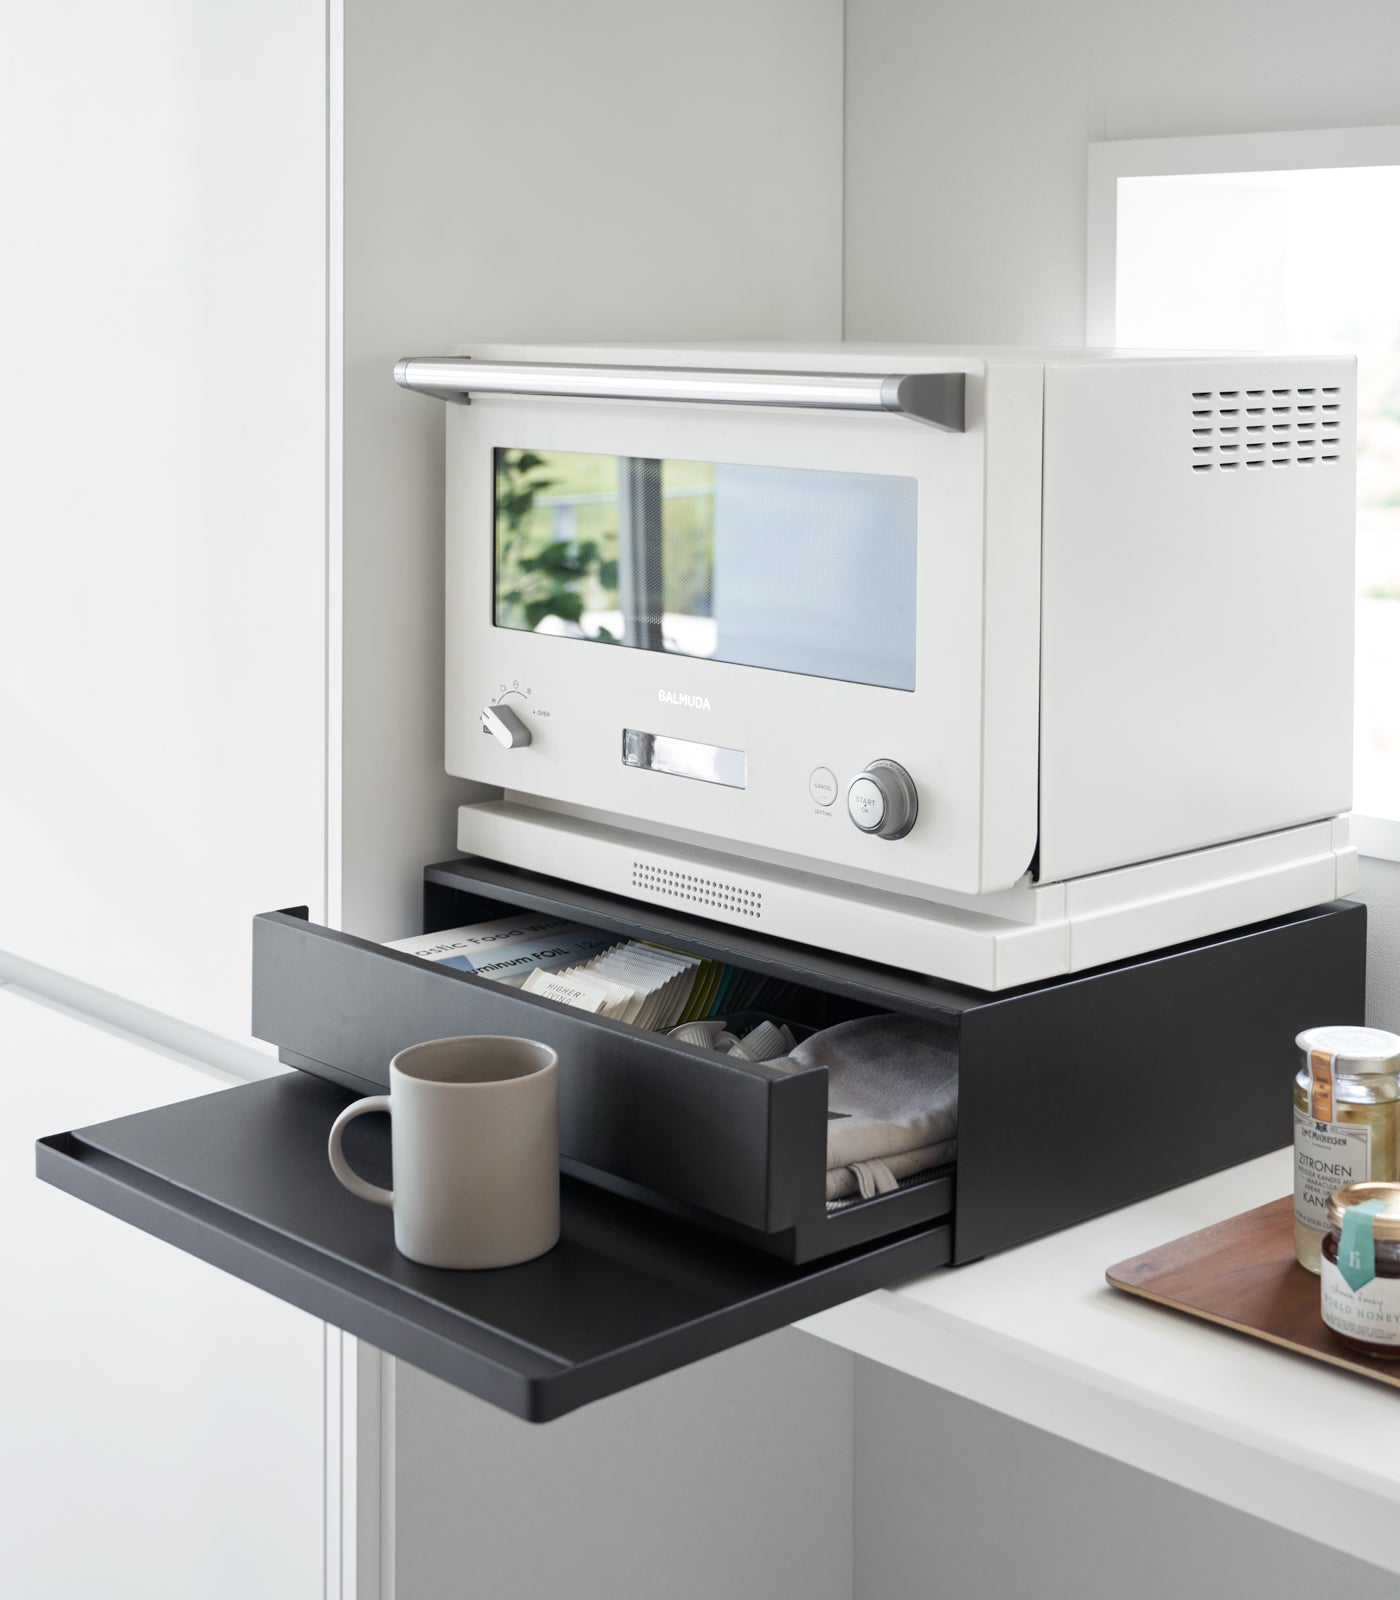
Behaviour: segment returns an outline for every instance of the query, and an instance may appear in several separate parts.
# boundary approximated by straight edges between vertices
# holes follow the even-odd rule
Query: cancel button
[[[811,773],[809,780],[809,791],[812,799],[821,807],[828,807],[833,804],[839,792],[839,786],[833,771],[824,767],[819,767]]]

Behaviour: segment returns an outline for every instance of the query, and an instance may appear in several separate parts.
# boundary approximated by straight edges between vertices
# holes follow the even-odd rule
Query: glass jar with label
[[[1350,1348],[1377,1359],[1400,1360],[1400,1183],[1376,1182],[1342,1185],[1328,1201],[1328,1228],[1321,1251],[1321,1310],[1323,1322]]]
[[[1304,1030],[1296,1039],[1302,1062],[1294,1085],[1294,1142],[1295,1164],[1294,1231],[1296,1259],[1309,1270],[1319,1272],[1322,1241],[1328,1225],[1327,1206],[1332,1191],[1347,1183],[1400,1180],[1400,1036],[1382,1030],[1351,1026],[1332,1026]]]

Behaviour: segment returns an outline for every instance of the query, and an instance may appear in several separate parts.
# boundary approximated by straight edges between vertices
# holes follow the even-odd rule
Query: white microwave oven
[[[821,347],[465,347],[454,356],[400,361],[400,384],[460,404],[447,406],[446,767],[479,786],[458,818],[463,851],[645,902],[991,991],[1076,971],[1320,903],[1354,887],[1345,818],[1351,786],[1355,384],[1349,357],[1163,356],[841,344]]]

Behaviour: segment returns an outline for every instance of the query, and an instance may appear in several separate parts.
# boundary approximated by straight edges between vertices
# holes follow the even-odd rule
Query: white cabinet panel
[[[851,1600],[852,1544],[853,1363],[848,1355],[797,1331],[783,1330],[665,1376],[543,1426],[532,1426],[402,1364],[396,1365],[395,1600],[537,1600],[556,1594],[583,1600]]]
[[[42,1135],[221,1088],[221,1084],[187,1066],[0,990],[0,1054],[7,1105],[0,1140],[0,1208],[6,1218],[6,1308],[0,1330],[0,1590],[25,1600],[322,1600],[323,1326],[314,1319],[41,1183],[33,1176],[33,1140]]]
[[[1396,1589],[1392,1572],[1123,1463],[870,1360],[856,1363],[854,1590],[857,1600],[968,1600],[1028,1596],[1041,1600],[1170,1600],[1252,1594],[1275,1600],[1310,1600],[1324,1593],[1345,1594],[1349,1600],[1390,1600]]]
[[[234,6],[78,1],[61,7],[8,7],[0,77],[0,205],[6,236],[0,255],[0,436],[5,440],[0,519],[0,947],[226,1034],[246,1032],[249,914],[323,895],[324,721],[325,7],[313,0],[259,0]]]

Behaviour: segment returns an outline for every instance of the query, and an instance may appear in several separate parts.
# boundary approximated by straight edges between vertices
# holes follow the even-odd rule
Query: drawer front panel
[[[567,1159],[759,1232],[773,1233],[822,1218],[825,1161],[826,1073],[821,1071],[787,1074],[759,1064],[736,1063],[695,1048],[567,1009],[508,987],[309,923],[296,913],[276,912],[254,919],[253,1033],[309,1065],[323,1063],[341,1080],[386,1087],[389,1060],[398,1050],[425,1040],[467,1033],[516,1035],[537,1039],[559,1051],[561,1154]]]

